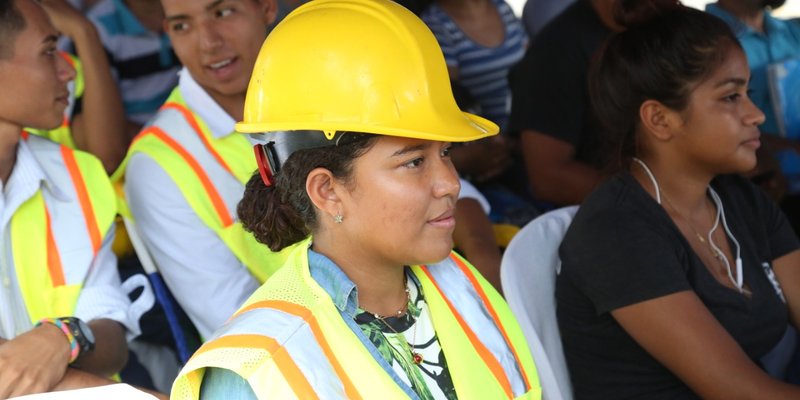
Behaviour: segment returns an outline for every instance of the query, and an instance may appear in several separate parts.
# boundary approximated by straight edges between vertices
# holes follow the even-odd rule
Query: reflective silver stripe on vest
[[[428,266],[428,270],[445,297],[449,299],[465,322],[475,331],[476,335],[492,354],[497,358],[510,382],[514,393],[526,393],[526,386],[513,353],[507,344],[501,332],[494,321],[485,308],[480,306],[484,303],[478,293],[472,290],[473,285],[450,257],[442,262]],[[471,290],[464,290],[467,286]]]
[[[235,320],[235,324],[226,324],[217,332],[212,340],[222,337],[236,335],[259,335],[271,338],[282,344],[282,348],[289,354],[315,391],[321,399],[346,398],[344,387],[315,338],[310,326],[301,318],[292,314],[280,310],[268,308],[259,308],[242,313]]]

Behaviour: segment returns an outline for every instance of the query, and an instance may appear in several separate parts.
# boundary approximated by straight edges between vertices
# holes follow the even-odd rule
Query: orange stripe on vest
[[[47,252],[47,266],[53,287],[56,287],[65,285],[65,280],[62,263],[61,262],[60,257],[53,235],[50,216],[49,212],[45,206]]]
[[[219,348],[251,348],[255,347],[264,349],[271,354],[278,368],[286,378],[298,399],[318,399],[318,396],[302,372],[288,353],[281,346],[277,341],[272,338],[259,335],[231,335],[222,337],[204,345],[198,350],[198,354],[204,352]]]
[[[136,137],[135,141],[139,140],[147,135],[153,135],[163,142],[182,157],[192,169],[200,180],[223,226],[227,227],[233,224],[233,219],[229,214],[226,206],[224,202],[208,176],[197,161],[180,144],[170,137],[162,130],[154,126],[150,126]]]
[[[420,266],[422,270],[428,277],[449,308],[469,340],[481,358],[498,381],[508,397],[510,399],[514,398],[510,383],[502,367],[498,361],[478,338],[454,307],[451,301],[446,297],[437,283],[433,278],[426,266]]]
[[[73,151],[67,147],[62,145],[61,150],[62,157],[70,175],[82,209],[86,226],[92,245],[94,256],[98,253],[102,244],[102,237],[99,231],[95,215],[84,180],[75,160]]]
[[[514,355],[517,365],[522,366],[520,359],[516,350],[512,344],[504,327],[494,308],[485,293],[482,287],[478,282],[472,271],[469,269],[460,257],[452,257],[459,269],[463,272],[479,295],[485,306],[500,330],[507,344]],[[519,368],[526,386],[526,392],[532,389],[527,375],[524,369]]]
[[[282,311],[299,317],[306,321],[311,329],[317,342],[320,346],[333,367],[336,374],[343,384],[346,395],[348,399],[360,399],[361,397],[345,372],[339,363],[326,339],[325,338],[319,325],[312,313],[306,308],[289,302],[272,300],[274,301],[262,301],[254,303],[238,311],[232,318],[251,310],[262,308],[270,308]]]
[[[235,176],[232,170],[211,145],[205,135],[203,135],[202,131],[193,113],[184,106],[174,102],[169,102],[162,105],[161,109],[171,108],[181,112],[186,120],[194,130],[206,148],[223,168],[232,175]]]

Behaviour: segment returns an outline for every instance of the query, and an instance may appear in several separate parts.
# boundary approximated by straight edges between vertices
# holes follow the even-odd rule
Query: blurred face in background
[[[267,28],[274,20],[276,12],[275,0],[162,0],[165,17],[164,28],[171,40],[174,50],[181,61],[201,87],[205,89],[217,102],[222,104],[231,99],[243,100],[258,53],[266,36]]]

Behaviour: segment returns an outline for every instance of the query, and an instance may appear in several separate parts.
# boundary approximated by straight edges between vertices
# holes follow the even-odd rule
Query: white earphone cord
[[[729,229],[723,209],[722,202],[715,190],[709,185],[708,190],[717,208],[717,214],[714,225],[708,233],[708,241],[713,250],[718,254],[725,264],[728,276],[731,281],[740,292],[742,291],[743,281],[742,261],[740,256],[741,250],[739,243]],[[727,236],[732,240],[736,247],[736,257],[735,261],[736,269],[736,277],[734,277],[729,261],[720,248],[716,245],[712,239],[712,235],[719,224],[720,218]],[[658,183],[650,169],[643,161],[638,158],[634,157],[633,161],[637,162],[643,169],[650,179],[655,190],[657,204],[661,205],[661,192]]]
[[[709,186],[708,189],[711,196],[717,207],[717,217],[714,225],[708,234],[709,243],[716,252],[720,255],[726,266],[729,278],[734,285],[741,291],[743,286],[743,278],[742,263],[740,255],[740,246],[738,241],[731,232],[727,223],[722,202],[718,194],[713,188]],[[719,224],[720,216],[721,218],[723,227],[727,235],[733,242],[736,247],[736,257],[735,261],[736,267],[736,277],[733,276],[728,259],[717,245],[710,239],[713,232]]]

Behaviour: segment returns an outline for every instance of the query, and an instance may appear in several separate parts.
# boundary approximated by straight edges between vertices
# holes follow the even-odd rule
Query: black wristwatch
[[[91,329],[85,322],[78,318],[74,317],[62,317],[58,319],[66,326],[67,326],[75,339],[80,349],[78,357],[80,357],[93,350],[95,346],[95,338]]]

